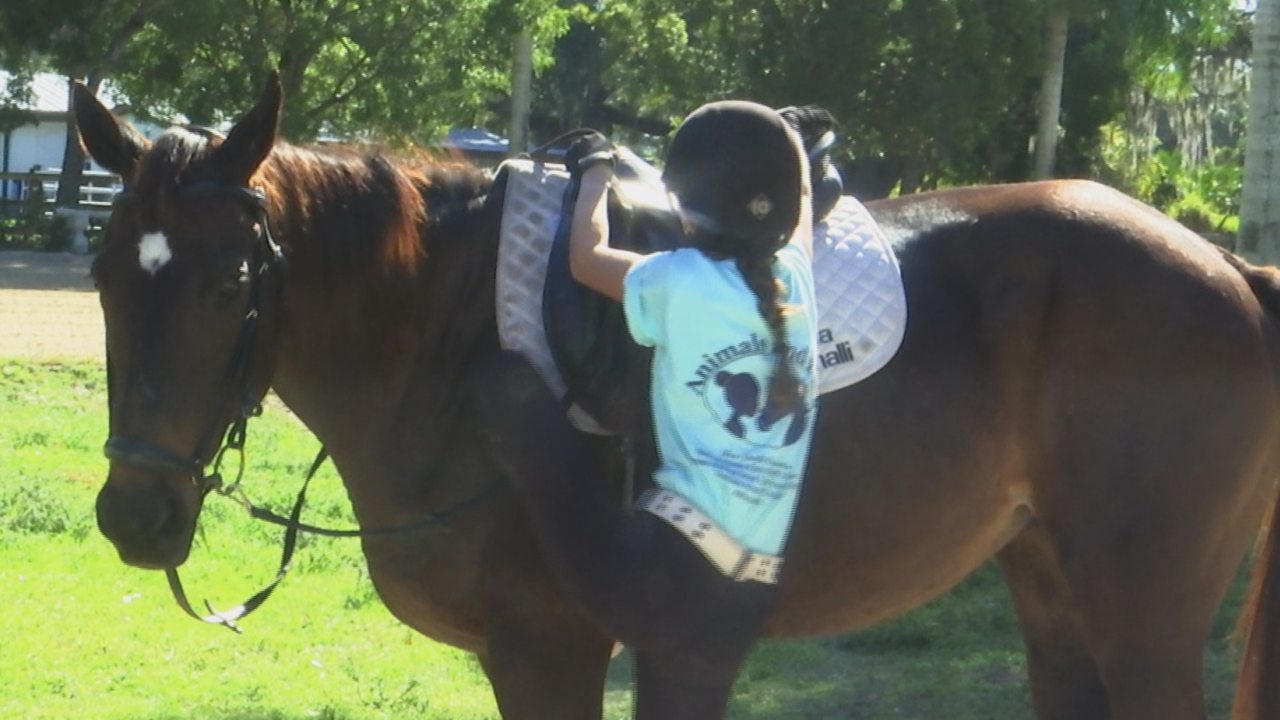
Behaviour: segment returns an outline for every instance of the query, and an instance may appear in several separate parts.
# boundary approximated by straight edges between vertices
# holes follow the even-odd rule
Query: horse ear
[[[85,85],[76,80],[73,92],[73,116],[82,142],[89,154],[103,167],[121,176],[127,182],[131,179],[139,161],[150,145],[131,125],[119,119],[99,101]]]
[[[278,72],[272,70],[263,93],[255,107],[234,125],[224,142],[220,144],[214,152],[214,157],[221,174],[228,180],[241,184],[247,184],[254,173],[270,152],[277,137],[282,106],[282,89]]]

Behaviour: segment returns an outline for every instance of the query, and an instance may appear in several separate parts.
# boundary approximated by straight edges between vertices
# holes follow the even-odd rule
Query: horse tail
[[[1280,719],[1280,651],[1280,514],[1277,510],[1277,500],[1273,500],[1263,525],[1251,571],[1250,587],[1246,596],[1236,628],[1236,637],[1243,642],[1244,652],[1235,693],[1232,720]],[[1280,272],[1275,268],[1254,266],[1231,253],[1222,250],[1223,257],[1243,276],[1261,305],[1272,319],[1280,323]]]

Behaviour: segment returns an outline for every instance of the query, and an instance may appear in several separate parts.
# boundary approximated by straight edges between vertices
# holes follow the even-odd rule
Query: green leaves
[[[625,141],[659,151],[663,137],[692,107],[732,95],[776,105],[815,103],[829,107],[842,122],[837,157],[911,189],[951,183],[1025,178],[1029,169],[1026,146],[1034,127],[1047,5],[1041,0],[596,0],[230,0],[194,3],[177,0],[47,0],[37,12],[30,2],[0,6],[0,56],[10,68],[29,63],[33,52],[62,73],[108,71],[141,113],[214,126],[235,116],[256,98],[267,72],[279,67],[285,88],[284,136],[299,142],[330,135],[400,142],[430,142],[451,125],[486,125],[502,132],[507,123],[513,40],[523,30],[535,39],[534,141],[582,124],[597,126]],[[1198,81],[1194,61],[1206,47],[1231,48],[1247,38],[1229,0],[1073,0],[1062,120],[1061,166],[1069,173],[1086,172],[1097,155],[1100,128],[1123,113],[1131,76],[1160,96],[1185,96]],[[102,61],[111,47],[119,49],[114,62]]]

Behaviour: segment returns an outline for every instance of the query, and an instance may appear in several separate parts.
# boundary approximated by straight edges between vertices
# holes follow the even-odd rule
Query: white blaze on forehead
[[[139,244],[139,260],[141,268],[153,276],[172,259],[172,253],[166,236],[161,232],[151,232],[143,235]]]

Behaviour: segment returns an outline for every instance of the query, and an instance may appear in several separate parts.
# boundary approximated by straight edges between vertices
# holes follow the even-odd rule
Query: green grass
[[[93,525],[93,502],[107,467],[99,449],[106,433],[104,374],[99,364],[31,364],[0,359],[0,678],[0,717],[65,719],[358,720],[392,718],[475,720],[498,717],[483,672],[470,656],[416,634],[394,620],[372,593],[355,540],[305,538],[293,573],[239,635],[188,620],[173,603],[162,574],[125,567]],[[946,596],[886,625],[843,636],[805,641],[770,642],[756,651],[744,671],[729,716],[740,720],[860,718],[1031,718],[1021,641],[1007,594],[994,567],[988,564]],[[280,530],[249,519],[237,505],[214,497],[202,513],[200,533],[183,577],[194,602],[209,596],[216,606],[238,603],[274,575]],[[256,502],[286,508],[317,446],[314,440],[279,404],[269,404],[267,414],[250,427],[247,487]],[[1236,656],[1226,641],[1243,583],[1238,580],[1215,626],[1206,664],[1211,718],[1227,716]],[[352,523],[349,506],[331,466],[323,469],[310,494],[307,517],[338,526]],[[626,718],[630,706],[629,661],[625,653],[612,667],[606,697],[607,718]]]

